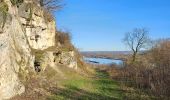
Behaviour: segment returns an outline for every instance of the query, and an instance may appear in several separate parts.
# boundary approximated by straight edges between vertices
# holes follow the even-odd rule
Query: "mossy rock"
[[[8,11],[8,5],[4,2],[0,2],[0,11],[3,12],[7,13]]]
[[[0,25],[2,29],[5,25],[7,19],[8,11],[8,6],[5,2],[1,2],[0,5]]]
[[[43,51],[39,51],[35,53],[35,59],[38,61],[43,61],[44,57],[44,52]]]
[[[28,73],[28,69],[24,68],[26,69],[22,69],[21,67],[19,68],[18,77],[22,83],[26,83],[30,78],[30,74]],[[34,73],[31,73],[32,76]]]
[[[40,65],[44,62],[45,52],[43,51],[37,51],[34,53],[35,57],[35,61],[40,63]]]
[[[19,7],[19,16],[28,20],[29,22],[32,18],[33,12],[33,4],[29,3],[22,3]]]
[[[10,0],[13,6],[14,5],[15,5],[19,7],[19,5],[23,3],[25,1],[23,0]]]

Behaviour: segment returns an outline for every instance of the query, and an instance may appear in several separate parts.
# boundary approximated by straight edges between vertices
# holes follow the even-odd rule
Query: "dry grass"
[[[169,87],[170,80],[169,76],[170,76],[170,53],[170,41],[168,40],[164,40],[160,42],[157,45],[149,51],[144,54],[140,55],[138,55],[138,59],[133,63],[127,63],[124,67],[124,68],[118,70],[118,71],[114,69],[109,72],[114,75],[115,75],[115,72],[118,73],[119,81],[121,81],[123,87],[127,87],[126,88],[125,90],[129,91],[127,89],[131,88],[134,90],[129,93],[127,93],[128,98],[133,100],[133,99],[137,98],[141,100],[158,100],[163,99],[167,100],[170,99],[170,85]]]
[[[109,75],[106,71],[97,69],[95,71],[93,68],[93,74],[86,75],[82,75],[82,74],[72,69],[70,69],[64,66],[58,66],[59,70],[63,73],[62,74],[57,72],[53,69],[49,67],[45,70],[45,72],[40,73],[34,76],[25,84],[26,88],[26,92],[20,96],[16,96],[10,100],[78,100],[93,100],[91,99],[100,100],[122,100],[123,98],[123,92],[120,88],[119,84],[115,81],[111,79]]]

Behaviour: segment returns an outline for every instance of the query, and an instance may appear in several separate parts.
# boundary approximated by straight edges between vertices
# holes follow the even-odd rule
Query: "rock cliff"
[[[77,63],[74,50],[68,51],[64,51],[58,50],[59,46],[57,48],[55,39],[56,31],[56,27],[55,22],[53,18],[49,12],[40,6],[39,2],[35,0],[18,0],[21,1],[16,4],[16,0],[0,0],[0,56],[0,100],[8,99],[14,96],[22,93],[25,91],[25,87],[20,77],[23,73],[25,76],[38,72],[45,70],[46,67],[51,67],[55,69],[56,64],[62,64],[67,66],[71,68],[77,69]]]

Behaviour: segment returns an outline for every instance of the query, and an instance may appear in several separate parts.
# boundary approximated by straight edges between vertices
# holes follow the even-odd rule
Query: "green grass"
[[[50,100],[122,100],[123,98],[123,92],[120,88],[119,84],[115,81],[109,78],[109,74],[104,71],[96,71],[96,75],[94,77],[88,78],[77,74],[73,75],[70,75],[69,78],[62,81],[60,81],[58,88],[54,89],[51,91],[53,95],[47,99]]]

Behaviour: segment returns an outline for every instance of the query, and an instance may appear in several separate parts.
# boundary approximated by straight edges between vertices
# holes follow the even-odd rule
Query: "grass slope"
[[[123,98],[123,93],[121,89],[120,88],[119,84],[115,81],[109,78],[109,75],[105,71],[97,70],[94,77],[89,77],[81,76],[75,73],[74,74],[70,72],[66,73],[68,74],[68,78],[63,80],[59,82],[59,86],[55,89],[53,87],[52,94],[54,94],[47,99],[49,100],[122,100]]]

